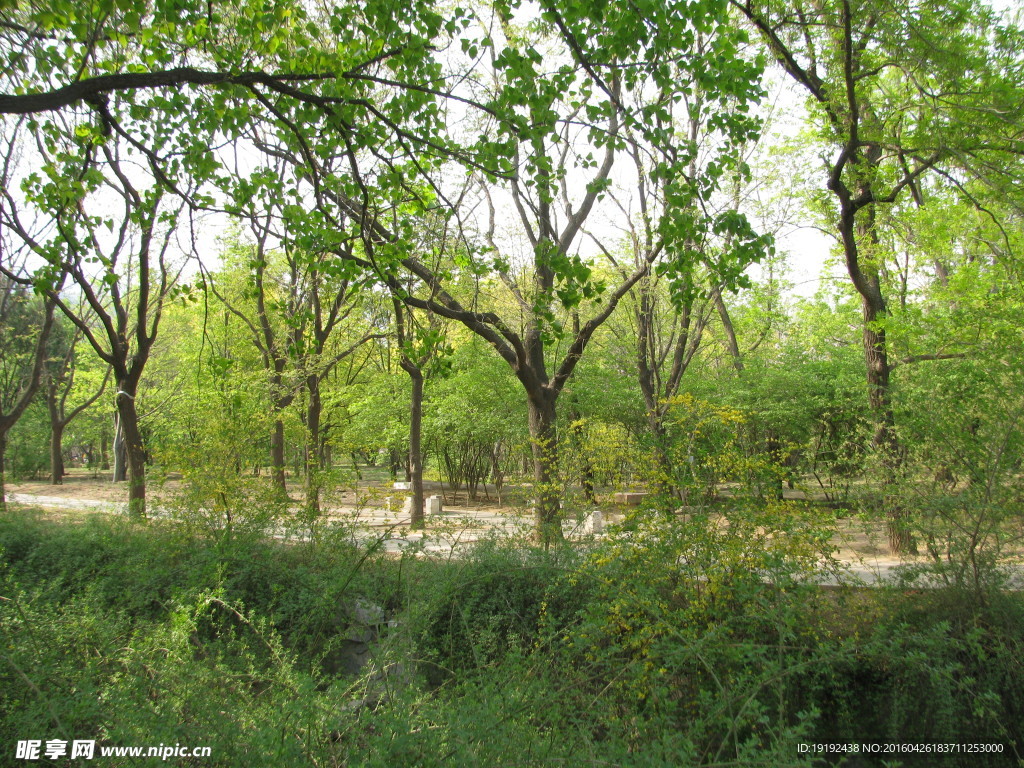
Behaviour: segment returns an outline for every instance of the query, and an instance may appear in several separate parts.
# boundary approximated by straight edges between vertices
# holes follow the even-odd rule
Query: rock
[[[372,658],[372,654],[369,643],[347,638],[342,640],[338,646],[326,654],[320,664],[323,671],[332,675],[337,674],[356,675],[360,674]]]
[[[386,623],[386,619],[385,612],[383,608],[362,598],[357,598],[354,602],[351,613],[355,621],[360,624],[370,627],[374,627]]]
[[[388,621],[384,608],[366,599],[358,598],[344,608],[340,620],[345,628],[339,633],[341,638],[337,645],[323,657],[321,666],[325,673],[355,675],[363,673],[373,658],[372,646],[377,641],[381,628],[387,625]]]

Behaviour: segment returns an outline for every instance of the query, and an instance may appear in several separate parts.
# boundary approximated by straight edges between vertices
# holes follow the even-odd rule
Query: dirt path
[[[366,486],[340,495],[330,517],[353,523],[353,536],[362,542],[379,541],[387,551],[397,553],[411,548],[432,555],[451,556],[458,548],[492,535],[508,536],[527,535],[531,520],[519,509],[484,503],[481,508],[470,508],[465,498],[456,506],[448,506],[443,515],[428,520],[429,529],[426,533],[411,531],[401,512],[386,509],[386,494],[393,493],[393,506],[397,507],[400,491],[392,492],[384,487]],[[883,526],[852,519],[840,519],[832,543],[836,549],[835,556],[848,574],[840,580],[873,584],[895,575],[901,568],[926,563],[922,557],[899,557],[889,549]],[[67,509],[124,514],[127,510],[125,485],[111,483],[108,479],[71,474],[61,486],[36,481],[8,485],[8,499],[13,503],[53,509]],[[150,506],[153,514],[160,516],[160,496],[169,497],[180,489],[180,482],[171,478],[163,483]],[[590,535],[589,519],[580,524],[568,523],[563,528],[571,539]],[[613,513],[604,515],[605,524],[617,522],[623,516]],[[823,574],[825,583],[838,583],[839,577]],[[1024,587],[1024,568],[1014,581]],[[273,535],[295,536],[282,530]]]

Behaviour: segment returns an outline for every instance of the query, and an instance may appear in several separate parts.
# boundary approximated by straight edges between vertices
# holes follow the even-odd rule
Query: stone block
[[[645,492],[620,492],[614,494],[614,501],[616,504],[620,504],[628,506],[637,506],[649,495]]]

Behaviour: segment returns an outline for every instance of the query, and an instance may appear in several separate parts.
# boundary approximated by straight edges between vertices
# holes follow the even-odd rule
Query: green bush
[[[498,541],[480,545],[460,560],[394,559],[326,537],[301,545],[236,537],[229,548],[175,526],[99,518],[55,521],[38,514],[11,512],[0,521],[0,738],[5,745],[24,738],[94,738],[107,745],[176,744],[213,748],[203,765],[444,766],[456,765],[813,766],[840,765],[797,750],[801,742],[1000,742],[1006,751],[998,756],[950,755],[899,761],[903,766],[1018,766],[1024,737],[1024,603],[1018,593],[948,589],[820,588],[813,580],[819,558],[829,556],[827,515],[787,502],[717,515],[645,518],[589,548],[542,551]],[[381,627],[371,665],[355,675],[327,662],[351,631],[351,605],[358,598],[382,607],[392,626]]]

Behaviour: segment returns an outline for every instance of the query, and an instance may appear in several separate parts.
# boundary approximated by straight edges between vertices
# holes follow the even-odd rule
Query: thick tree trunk
[[[894,417],[890,392],[890,369],[888,361],[886,333],[878,324],[884,317],[884,308],[878,308],[865,298],[862,303],[864,321],[863,340],[865,356],[869,404],[874,423],[874,433],[872,443],[875,448],[886,453],[886,463],[890,464],[898,449],[894,426]]]
[[[146,498],[145,453],[134,398],[134,387],[126,383],[120,383],[117,398],[120,431],[123,438],[124,448],[127,460],[129,491],[128,501],[129,516],[136,520],[146,518]]]
[[[865,298],[863,302],[864,329],[863,335],[869,403],[874,425],[872,445],[880,461],[882,472],[883,502],[888,520],[888,536],[891,549],[896,553],[913,553],[917,548],[908,526],[907,511],[898,492],[893,492],[901,462],[900,450],[891,398],[890,375],[885,330],[877,324],[884,316],[884,307],[881,312]]]
[[[535,535],[539,543],[546,547],[563,540],[557,478],[557,465],[558,449],[556,423],[556,395],[545,388],[537,392],[528,393],[528,410],[532,449],[535,504]]]
[[[51,424],[50,454],[51,474],[51,484],[58,485],[62,485],[65,472],[65,468],[63,460],[62,445],[64,426],[62,422],[58,421]]]
[[[410,411],[410,426],[409,471],[412,488],[412,500],[410,524],[412,529],[421,529],[425,527],[422,452],[421,443],[424,379],[421,369],[409,361],[403,361],[402,366],[410,375],[412,385]]]
[[[51,484],[58,485],[63,484],[64,468],[62,453],[62,440],[65,424],[61,416],[56,385],[51,376],[46,383],[45,397],[50,424],[50,452]]]
[[[858,220],[856,210],[848,200],[843,200],[840,226],[846,261],[850,276],[861,297],[864,324],[863,335],[869,406],[874,426],[872,445],[880,460],[882,472],[883,502],[888,520],[889,544],[896,554],[914,551],[914,541],[908,529],[906,508],[892,491],[900,466],[900,451],[891,399],[887,342],[884,324],[888,312],[877,267],[869,260],[867,268],[861,264],[860,244],[864,244],[871,259],[876,259],[879,241],[875,225],[875,210],[869,205]],[[872,146],[868,153],[868,160],[877,159],[878,150]],[[870,187],[865,184],[860,190],[862,197],[870,193]]]

